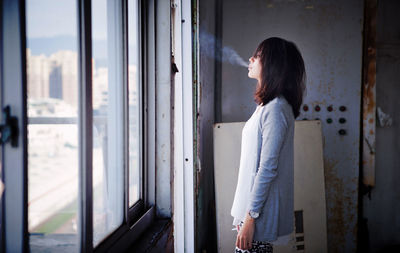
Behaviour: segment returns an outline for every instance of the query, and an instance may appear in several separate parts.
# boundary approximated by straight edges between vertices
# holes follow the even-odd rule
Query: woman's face
[[[248,76],[250,78],[256,79],[260,82],[261,82],[261,78],[262,68],[259,56],[254,57],[253,55],[250,59],[249,57],[249,64],[248,71],[249,69]]]

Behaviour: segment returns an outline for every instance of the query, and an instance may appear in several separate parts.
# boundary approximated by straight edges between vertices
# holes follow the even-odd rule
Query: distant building
[[[34,99],[49,98],[60,99],[75,108],[78,108],[78,65],[77,52],[69,50],[61,50],[52,54],[48,57],[44,55],[32,55],[30,49],[27,49],[27,58],[28,94],[28,98]],[[92,61],[93,67],[93,110],[102,111],[106,110],[108,103],[109,76],[107,67],[96,67],[94,58]],[[137,80],[138,76],[137,66],[132,64],[128,66],[129,76],[129,88],[129,104],[137,109],[139,91],[137,85]]]
[[[44,55],[31,55],[30,49],[27,49],[27,87],[28,97],[33,98],[45,98],[49,97],[49,82],[50,68],[48,58]]]
[[[42,54],[40,55],[32,55],[30,49],[27,49],[27,67],[28,89],[28,97],[33,99],[46,98],[54,98],[62,100],[76,108],[78,105],[78,70],[77,53],[69,50],[62,50],[53,54],[48,57]]]
[[[63,99],[63,86],[62,79],[63,81],[62,71],[62,67],[55,62],[52,62],[52,65],[51,70],[49,76],[49,96],[50,98]]]
[[[63,50],[52,54],[49,58],[57,64],[55,65],[60,67],[61,79],[61,95],[62,93],[61,99],[76,108],[78,107],[78,65],[77,52],[72,51],[68,50]]]

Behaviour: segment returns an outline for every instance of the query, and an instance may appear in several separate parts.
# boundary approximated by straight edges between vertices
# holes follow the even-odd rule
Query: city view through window
[[[58,234],[69,235],[69,243],[77,243],[78,193],[78,159],[79,155],[78,126],[78,49],[76,1],[63,0],[53,1],[26,0],[27,52],[28,160],[28,215],[29,233],[34,234],[54,235]],[[121,92],[123,88],[118,75],[121,71],[110,65],[116,53],[111,45],[117,43],[107,34],[114,29],[107,18],[107,0],[101,0],[92,5],[93,89],[93,204],[94,244],[97,244],[121,224],[123,216],[124,189],[123,184],[123,140],[120,135],[123,125]],[[129,118],[128,122],[129,136],[129,206],[133,205],[140,197],[141,178],[140,167],[140,107],[138,67],[137,5],[133,4],[129,8],[129,54],[128,103]]]
[[[50,235],[59,234],[70,235],[64,239],[77,245],[78,156],[78,73],[76,4],[72,1],[44,1],[26,0],[27,41],[27,71],[28,145],[28,227],[30,234],[39,234]]]

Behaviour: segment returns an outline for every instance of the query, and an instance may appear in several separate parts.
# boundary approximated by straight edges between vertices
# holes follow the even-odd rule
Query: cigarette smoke
[[[206,32],[200,32],[200,41],[201,53],[206,55],[209,57],[215,58],[217,61],[221,61],[227,63],[229,63],[233,65],[237,65],[242,66],[247,68],[248,66],[248,62],[247,62],[241,57],[239,55],[232,47],[228,46],[224,46],[220,51],[218,50],[216,42],[218,42],[214,36],[209,34]],[[220,45],[223,43],[217,43]]]
[[[222,61],[224,62],[228,62],[234,65],[236,64],[247,68],[248,67],[248,63],[242,59],[234,49],[228,46],[224,46],[222,50]]]

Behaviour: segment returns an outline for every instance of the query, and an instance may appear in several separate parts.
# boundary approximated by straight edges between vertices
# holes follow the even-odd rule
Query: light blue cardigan
[[[258,129],[254,129],[258,134],[258,145],[256,158],[258,166],[247,204],[247,210],[256,212],[260,214],[255,221],[255,230],[253,239],[259,241],[274,241],[279,237],[292,233],[294,229],[294,123],[295,119],[291,106],[282,95],[272,100],[266,105],[262,105],[258,125]]]

